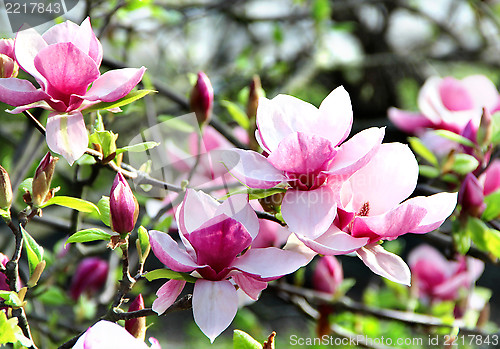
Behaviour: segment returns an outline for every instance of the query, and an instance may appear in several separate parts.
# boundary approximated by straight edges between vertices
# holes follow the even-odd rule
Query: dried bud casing
[[[477,132],[477,144],[481,145],[482,146],[486,146],[491,142],[493,131],[492,117],[489,111],[485,108],[483,108],[483,113],[481,117],[480,124],[480,125]]]
[[[131,334],[142,341],[144,341],[146,333],[146,317],[140,317],[132,319],[125,321],[125,329]],[[144,301],[142,295],[143,294],[139,294],[129,306],[129,312],[136,311],[144,309]]]
[[[0,167],[0,209],[7,211],[9,210],[12,203],[13,197],[12,189],[11,185],[10,178],[6,170],[1,166]]]
[[[32,185],[32,191],[31,195],[32,203],[34,207],[38,207],[43,204],[47,201],[53,196],[53,192],[50,188],[52,179],[56,164],[59,158],[53,157],[49,151],[42,160],[36,170]]]
[[[258,103],[259,98],[263,96],[263,92],[260,77],[255,74],[249,87],[249,94],[248,98],[246,111],[250,124],[248,131],[249,142],[250,148],[256,151],[260,148],[255,137],[255,132],[257,127],[256,122],[256,118]]]
[[[214,95],[213,88],[209,79],[206,74],[200,71],[198,74],[197,82],[196,83],[192,90],[190,98],[190,105],[191,111],[195,113],[199,124],[202,125],[208,123],[210,120],[212,111]]]
[[[118,233],[123,237],[133,230],[138,217],[139,209],[138,203],[128,183],[121,173],[118,173],[115,178],[110,193],[110,221],[112,230]]]

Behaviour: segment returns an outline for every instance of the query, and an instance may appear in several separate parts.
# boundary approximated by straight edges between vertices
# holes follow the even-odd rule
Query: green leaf
[[[21,230],[24,242],[24,246],[27,254],[28,260],[29,265],[30,275],[32,274],[36,267],[43,259],[43,254],[44,252],[43,247],[39,246],[37,243],[25,229],[20,225],[20,230]]]
[[[193,277],[186,273],[176,272],[169,269],[158,269],[148,272],[145,276],[145,277],[148,281],[152,281],[158,279],[162,279],[167,278],[165,279],[183,280],[189,282],[194,283],[197,279]]]
[[[124,106],[129,104],[147,95],[157,91],[149,90],[137,90],[131,92],[126,96],[116,101],[112,102],[101,102],[94,105],[86,109],[82,110],[82,114],[86,114],[92,112],[100,110],[116,108]]]
[[[32,186],[33,178],[27,178],[21,182],[18,188],[18,190],[22,192],[24,195],[24,193],[29,191],[30,193],[32,190]]]
[[[61,305],[70,304],[71,302],[67,295],[67,293],[59,287],[52,285],[53,286],[42,288],[41,292],[37,292],[36,299],[44,304],[53,306],[57,306]]]
[[[492,126],[491,124],[492,130],[492,137],[491,142],[494,146],[500,144],[500,112],[496,112],[492,117]]]
[[[140,244],[141,250],[142,251],[147,251],[148,247],[150,246],[149,237],[148,233],[146,228],[142,226],[141,225],[138,229],[138,236]]]
[[[500,216],[500,190],[498,190],[486,196],[485,195],[484,201],[487,206],[486,207],[485,211],[483,213],[481,218],[486,221],[490,221]]]
[[[4,210],[5,209],[0,209],[0,215],[4,221],[9,222],[11,220],[10,209]]]
[[[167,232],[169,229],[171,225],[173,220],[173,216],[168,216],[166,217],[155,225],[154,228],[156,230]]]
[[[98,208],[100,213],[99,215],[102,222],[109,227],[111,226],[110,221],[110,201],[109,197],[105,196],[102,196],[97,205]]]
[[[409,137],[408,140],[413,151],[422,158],[435,167],[439,167],[439,163],[436,157],[422,142],[419,138],[415,137]]]
[[[473,241],[480,250],[486,251],[491,253],[500,259],[500,232],[494,229],[490,229],[484,222],[477,218],[473,217],[469,217],[467,224],[467,229]]]
[[[466,146],[474,148],[476,146],[473,142],[466,138],[462,136],[448,130],[437,130],[433,132],[439,136],[446,138],[450,140]]]
[[[32,343],[29,339],[24,336],[22,331],[18,325],[18,318],[14,317],[8,320],[6,313],[0,310],[0,347],[7,343],[19,344],[25,347],[31,347]]]
[[[44,204],[39,207],[43,208],[53,204],[70,208],[86,213],[93,213],[100,214],[98,207],[94,204],[88,201],[81,199],[72,197],[62,196],[54,196]]]
[[[143,152],[153,148],[159,145],[159,143],[151,141],[148,142],[140,143],[133,145],[120,148],[116,150],[116,154],[119,154],[127,151],[130,152]]]
[[[104,240],[105,241],[110,241],[112,235],[100,229],[96,228],[90,228],[92,229],[87,229],[76,232],[67,239],[66,243],[85,242]]]
[[[93,126],[93,132],[101,131],[105,131],[105,130],[103,122],[101,113],[98,110],[96,113],[96,118],[95,122]]]
[[[257,341],[252,337],[250,335],[243,331],[235,329],[233,333],[233,349],[262,349],[262,344]]]
[[[172,116],[166,115],[161,115],[159,116],[158,117],[159,121],[163,122],[168,123],[168,128],[171,130],[176,130],[185,133],[191,133],[195,131],[195,130],[194,126],[184,121],[180,118]]]
[[[426,165],[419,165],[419,174],[422,176],[429,178],[435,178],[439,177],[440,173],[440,170],[434,167]]]
[[[454,162],[452,166],[452,171],[456,173],[464,175],[469,173],[473,171],[478,167],[479,163],[477,159],[472,156],[467,154],[460,153],[454,155]]]
[[[110,131],[97,131],[92,133],[89,138],[89,142],[92,143],[98,144],[102,147],[103,157],[106,158],[114,153],[117,153],[116,142],[118,135]]]
[[[24,302],[20,300],[17,293],[13,291],[0,290],[0,296],[4,301],[5,305],[7,305],[16,308],[22,307]]]
[[[331,14],[331,9],[329,0],[314,0],[314,2],[312,6],[312,16],[316,23],[319,23],[330,18]]]
[[[238,105],[230,101],[226,100],[222,100],[221,105],[225,107],[233,119],[243,128],[247,130],[249,129],[250,125],[250,123],[246,114]]]
[[[461,225],[460,220],[455,219],[452,224],[452,230],[453,234],[452,235],[454,244],[458,252],[463,255],[467,253],[470,248],[471,244],[471,238],[469,232],[469,230]]]
[[[248,194],[249,196],[249,200],[253,200],[260,199],[279,193],[283,193],[287,190],[283,188],[260,189],[247,188],[245,189],[241,189],[230,193],[226,195],[222,198],[224,200],[233,195],[240,194]]]
[[[93,156],[87,154],[83,154],[77,161],[76,159],[76,164],[81,165],[79,166],[88,165],[92,165],[97,163],[97,162]]]

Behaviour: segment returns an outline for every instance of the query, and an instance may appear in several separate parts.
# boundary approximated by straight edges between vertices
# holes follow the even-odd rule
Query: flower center
[[[298,190],[307,191],[316,189],[321,186],[327,181],[328,177],[325,173],[320,172],[318,173],[311,173],[303,174],[291,173],[287,173],[287,176],[291,179],[296,181],[290,181],[289,183],[291,187]]]

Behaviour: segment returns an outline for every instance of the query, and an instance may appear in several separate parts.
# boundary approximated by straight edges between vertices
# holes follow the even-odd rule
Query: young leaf
[[[139,143],[134,145],[128,146],[121,148],[116,149],[116,154],[119,154],[127,151],[130,152],[143,152],[153,148],[159,145],[159,143],[150,141],[149,142]]]
[[[98,207],[94,204],[88,201],[81,199],[72,197],[62,196],[53,197],[44,204],[39,207],[43,208],[53,204],[70,208],[86,213],[95,213],[100,214]]]
[[[452,166],[452,171],[456,173],[464,175],[471,172],[475,170],[479,164],[478,160],[472,156],[467,154],[460,153],[454,155],[454,162]]]
[[[500,112],[496,112],[492,117],[492,137],[491,142],[494,146],[500,144]]]
[[[138,236],[140,244],[141,250],[141,251],[145,251],[149,248],[150,244],[149,240],[149,236],[146,229],[142,226],[141,225],[138,229]]]
[[[25,347],[31,347],[33,342],[24,336],[22,331],[18,325],[18,318],[14,317],[10,319],[7,319],[6,312],[0,310],[0,347],[7,343],[19,344]]]
[[[483,213],[481,218],[486,221],[490,221],[500,216],[500,190],[494,192],[489,195],[487,195],[484,199],[485,204],[487,205],[485,210]]]
[[[100,229],[96,228],[90,228],[92,229],[87,229],[76,232],[67,239],[66,243],[85,242],[104,240],[105,241],[110,241],[112,235]]]
[[[110,227],[110,200],[108,196],[102,196],[97,205],[98,209],[99,209],[100,215],[99,215],[102,222],[109,227]]]
[[[230,101],[226,100],[222,100],[221,105],[225,107],[234,120],[235,121],[243,128],[247,131],[250,126],[250,123],[246,114],[238,105]]]
[[[481,250],[489,252],[496,256],[500,258],[500,232],[496,230],[489,228],[484,222],[477,218],[473,217],[469,217],[467,224],[467,229],[473,241],[477,246]]]
[[[112,154],[117,152],[116,143],[117,137],[118,139],[118,134],[114,134],[113,132],[109,131],[97,131],[90,135],[89,139],[90,143],[93,143],[101,145],[103,156],[105,159]]]
[[[30,275],[32,274],[38,264],[42,261],[43,257],[43,248],[37,244],[37,243],[24,228],[20,225],[21,230],[24,242],[24,246],[27,254],[30,273]]]
[[[262,344],[255,340],[255,339],[245,332],[240,330],[234,330],[233,335],[233,349],[262,349]]]
[[[440,174],[440,173],[439,169],[436,168],[431,166],[425,165],[419,165],[419,174],[422,176],[430,178],[437,178]]]
[[[469,147],[475,147],[475,145],[473,142],[466,138],[453,132],[446,130],[437,130],[433,132],[439,136],[446,138],[450,140]]]
[[[436,157],[422,142],[419,138],[415,137],[409,137],[408,140],[413,151],[429,163],[435,167],[438,167],[439,165],[438,161]]]
[[[86,109],[82,110],[82,113],[85,114],[96,111],[100,110],[118,108],[124,106],[133,102],[145,96],[150,93],[157,92],[152,90],[139,90],[135,91],[132,91],[126,96],[116,101],[112,102],[101,102],[94,105]]]
[[[224,200],[233,195],[240,194],[248,194],[249,196],[249,200],[253,200],[260,199],[279,193],[283,193],[287,190],[283,188],[260,189],[245,188],[246,189],[242,189],[229,193],[220,199]]]
[[[164,279],[164,278],[168,279],[183,280],[189,282],[194,283],[197,279],[193,277],[186,273],[176,272],[169,269],[158,269],[151,271],[146,274],[145,277],[148,281],[150,281],[158,279]]]
[[[19,186],[18,188],[24,195],[24,193],[29,191],[30,193],[32,190],[32,186],[33,178],[28,178],[24,180],[23,180]]]
[[[4,299],[4,304],[15,308],[22,307],[24,304],[24,302],[20,300],[17,293],[13,291],[0,290],[0,298]]]

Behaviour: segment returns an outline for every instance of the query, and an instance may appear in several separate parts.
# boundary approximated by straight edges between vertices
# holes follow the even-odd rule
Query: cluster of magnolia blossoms
[[[99,71],[103,56],[102,46],[92,30],[89,17],[80,26],[70,21],[55,25],[42,35],[32,29],[19,31],[15,40],[13,54],[18,65],[35,79],[39,85],[38,89],[28,80],[18,79],[13,74],[6,78],[0,79],[0,101],[15,107],[10,113],[18,113],[37,107],[51,111],[47,119],[46,132],[47,144],[51,150],[61,155],[71,164],[83,154],[88,144],[88,135],[81,111],[100,102],[113,102],[127,95],[140,81],[145,71],[144,67],[138,69],[128,68],[109,71],[101,75]]]
[[[355,252],[372,271],[393,281],[410,285],[410,270],[400,257],[384,250],[379,243],[383,240],[392,240],[405,233],[425,233],[436,229],[454,210],[457,200],[457,193],[441,193],[426,197],[417,197],[406,200],[415,189],[418,177],[418,164],[413,154],[407,146],[399,143],[381,144],[384,134],[384,128],[371,128],[360,132],[344,142],[349,135],[352,123],[352,110],[349,94],[340,86],[326,98],[318,109],[305,102],[290,96],[280,95],[271,100],[262,97],[258,102],[256,138],[265,153],[235,149],[224,154],[224,162],[234,176],[249,187],[266,189],[278,186],[286,189],[281,206],[281,214],[290,231],[311,250],[322,255],[337,255]]]

